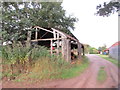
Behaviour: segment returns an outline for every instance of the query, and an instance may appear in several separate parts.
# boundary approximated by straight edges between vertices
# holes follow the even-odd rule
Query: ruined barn
[[[71,34],[71,36],[57,29],[51,28],[43,28],[38,26],[35,26],[31,28],[35,30],[36,31],[32,32],[29,29],[28,33],[27,43],[28,41],[28,43],[37,44],[43,46],[48,47],[51,54],[59,54],[61,53],[63,57],[66,61],[70,61],[75,58],[72,58],[72,57],[74,54],[76,50],[76,54],[77,58],[81,59],[81,53],[84,54],[84,47],[75,36]]]

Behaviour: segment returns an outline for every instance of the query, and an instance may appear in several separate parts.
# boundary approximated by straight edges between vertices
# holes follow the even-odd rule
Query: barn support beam
[[[35,36],[36,41],[38,37],[38,35],[37,29],[36,27]]]
[[[78,43],[78,58],[81,59],[81,45],[82,44]]]
[[[31,40],[32,41],[47,41],[54,40],[58,40],[59,39],[60,40],[64,38],[55,38],[57,39],[51,38],[47,38],[49,39],[43,39]]]
[[[30,29],[27,33],[27,39],[26,46],[29,47],[31,46],[31,32]]]
[[[59,56],[59,49],[60,45],[59,44],[60,40],[58,39],[57,40],[57,53]],[[57,33],[57,38],[60,38],[59,37],[59,33]]]
[[[38,32],[36,27],[35,36],[35,40],[39,39],[38,38]],[[38,41],[35,43],[38,44]]]
[[[85,51],[84,46],[82,46],[83,50],[83,56],[85,56]]]
[[[55,30],[53,31],[54,41],[56,38],[56,34]]]
[[[62,54],[63,58],[68,62],[71,61],[71,44],[70,39],[62,39]]]
[[[53,47],[52,49],[53,45],[52,47],[53,43],[53,40],[51,40],[51,45],[50,43],[51,49],[50,47],[51,55],[53,54]]]
[[[65,55],[66,49],[66,38],[63,38],[63,36],[62,36],[63,40],[62,38],[62,57],[65,59],[66,59]]]
[[[66,54],[66,58],[67,62],[71,61],[71,44],[70,39],[67,39],[66,41],[67,43],[66,44],[67,48],[66,46],[67,49]]]

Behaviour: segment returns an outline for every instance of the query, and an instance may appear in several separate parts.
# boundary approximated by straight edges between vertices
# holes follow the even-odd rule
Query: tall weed
[[[24,46],[20,43],[14,43],[13,45],[3,46],[1,50],[2,56],[1,54],[2,59],[3,69],[3,76],[4,78],[4,73],[7,73],[12,76],[12,75],[16,75],[16,73],[29,72],[29,67],[30,69],[31,65],[34,65],[35,61],[39,59],[40,58],[49,56],[49,51],[48,53],[47,48],[41,46],[37,46],[37,45],[34,47],[29,47],[29,48],[25,46]],[[6,74],[5,75],[6,77]]]

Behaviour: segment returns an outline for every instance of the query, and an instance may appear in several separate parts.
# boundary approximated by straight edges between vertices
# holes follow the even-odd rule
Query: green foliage
[[[89,48],[89,53],[92,54],[98,54],[98,50],[96,48],[92,47]]]
[[[89,64],[88,59],[87,57],[83,57],[83,61],[77,60],[75,64],[71,64],[62,59],[61,56],[55,57],[57,56],[52,56],[52,57],[51,61],[49,57],[48,59],[48,57],[39,59],[32,68],[30,72],[27,74],[22,74],[15,80],[22,80],[20,81],[27,80],[31,80],[33,82],[38,80],[38,81],[42,80],[55,79],[65,79],[74,77],[79,75],[87,68]]]
[[[68,18],[65,14],[66,12],[62,7],[60,2],[27,2],[3,2],[2,5],[2,32],[1,30],[2,37],[4,41],[9,40],[18,40],[22,41],[27,38],[26,37],[26,36],[28,28],[35,26],[39,26],[47,28],[58,28],[64,32],[70,34],[70,30],[68,29],[74,29],[74,24],[77,20],[78,19],[72,16],[68,16]]]
[[[108,3],[104,2],[104,4],[103,5],[99,4],[96,8],[98,10],[96,14],[100,16],[107,16],[107,17],[111,15],[111,14],[119,11],[120,9],[120,2],[118,1],[111,1]]]
[[[10,46],[11,45],[7,46],[3,46],[1,52],[2,52],[2,56],[3,72],[3,76],[4,78],[4,74],[7,72],[9,73],[7,74],[13,75],[17,73],[25,72],[29,71],[29,67],[32,65],[34,65],[35,61],[39,59],[37,58],[48,57],[49,55],[49,51],[48,53],[47,48],[41,46],[29,47],[29,48],[25,46],[24,46],[20,43],[18,44],[14,43],[14,44]]]
[[[80,64],[79,61],[80,63],[79,59],[76,64],[69,69],[67,69],[63,70],[61,74],[57,76],[54,76],[54,78],[60,78],[65,79],[75,77],[79,75],[89,66],[89,62],[87,57],[84,56],[82,60],[83,60]]]
[[[26,78],[39,79],[39,80],[48,79],[52,78],[54,76],[59,75],[61,71],[65,69],[70,67],[70,64],[68,63],[64,60],[60,59],[57,57],[51,58],[56,60],[50,60],[50,58],[46,57],[48,58],[42,58],[37,61],[33,67],[31,71],[26,77]]]
[[[90,45],[86,44],[84,44],[84,48],[85,50],[84,51],[87,55],[89,53]]]
[[[88,67],[89,63],[87,58],[85,56],[81,61],[79,60],[74,63],[76,64],[72,64],[69,62],[65,62],[67,61],[63,60],[61,55],[50,55],[46,48],[45,47],[37,46],[28,48],[19,43],[20,44],[14,44],[11,46],[5,46],[2,48],[3,68],[2,74],[2,78],[6,78],[5,77],[10,80],[15,80],[16,82],[20,82],[25,80],[29,80],[35,81],[39,80],[54,79],[61,79],[70,78],[78,75],[82,72]]]
[[[104,45],[100,47],[99,46],[98,51],[100,51],[105,52],[103,51],[107,49],[106,46],[107,45]]]
[[[91,45],[85,44],[84,45],[85,53],[88,54],[88,53],[91,54],[98,54],[98,50],[96,48],[89,46]]]
[[[28,59],[35,60],[39,58],[40,57],[45,57],[50,53],[47,52],[47,48],[39,46],[33,47],[34,48],[29,47],[29,48],[25,46],[24,47],[21,43],[17,44],[15,42],[12,46],[8,45],[9,46],[2,46],[2,52],[1,50],[2,54],[3,62],[5,61],[5,63],[7,59],[8,63],[13,64],[14,64],[18,61],[22,63],[26,62]]]

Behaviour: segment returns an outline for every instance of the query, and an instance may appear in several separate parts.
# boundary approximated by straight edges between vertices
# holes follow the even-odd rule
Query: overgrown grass
[[[118,60],[116,60],[112,58],[111,58],[107,55],[97,55],[111,62],[119,67],[120,67],[120,62],[119,64]]]
[[[60,78],[65,79],[74,77],[79,75],[89,66],[89,62],[87,57],[84,56],[82,60],[83,61],[78,61],[80,60],[76,61],[76,62],[74,66],[72,68],[63,70],[61,74],[57,76],[57,78]],[[55,77],[55,78],[56,78],[56,77]]]
[[[15,78],[22,73],[26,73],[30,71],[30,69],[35,63],[38,59],[39,58],[45,57],[49,57],[50,56],[49,53],[46,48],[41,46],[29,47],[24,46],[20,43],[14,43],[13,45],[3,46],[0,50],[1,50],[1,54],[3,55],[0,55],[2,59],[2,69],[3,67],[2,72],[2,76],[3,78],[6,77],[9,79],[13,79]]]
[[[62,59],[61,59],[60,55],[58,60],[58,57],[55,61],[53,57],[51,61],[49,58],[43,58],[39,61],[36,62],[36,63],[28,74],[22,74],[15,80],[19,82],[20,81],[29,80],[30,82],[33,81],[31,82],[38,81],[48,80],[52,79],[50,80],[57,79],[66,79],[74,77],[80,75],[80,73],[81,73],[89,66],[89,62],[87,57],[84,56],[82,60],[83,61],[77,60],[75,61],[74,64],[69,63]]]
[[[2,58],[0,58],[0,79],[2,79],[2,63],[1,65],[2,61]]]
[[[81,73],[88,67],[89,63],[87,57],[84,56],[82,59],[83,60],[78,60],[74,61],[74,64],[69,62],[66,62],[66,60],[63,60],[61,55],[50,55],[47,49],[47,48],[40,46],[33,47],[29,47],[29,48],[20,44],[14,44],[11,46],[7,46],[3,47],[1,51],[2,53],[2,57],[3,61],[2,63],[3,65],[2,78],[6,78],[10,80],[15,80],[13,81],[21,82],[25,80],[30,81],[35,81],[39,80],[40,81],[52,79],[65,79],[74,77],[81,74],[79,73]]]
[[[105,73],[104,67],[100,67],[97,78],[98,82],[102,83],[106,80],[107,76],[106,71]]]

